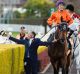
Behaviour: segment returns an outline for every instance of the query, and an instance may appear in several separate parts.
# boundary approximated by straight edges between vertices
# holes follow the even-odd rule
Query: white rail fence
[[[37,33],[43,33],[43,35],[45,31],[43,26],[41,25],[31,25],[23,24],[25,25],[19,24],[0,24],[0,30],[2,30],[14,32],[19,32],[20,31],[20,27],[23,26],[25,27],[27,32],[29,32],[33,31]]]

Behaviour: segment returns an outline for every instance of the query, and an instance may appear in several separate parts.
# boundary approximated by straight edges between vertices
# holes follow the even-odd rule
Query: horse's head
[[[67,22],[68,23],[69,22],[64,21],[62,16],[61,19],[61,24],[60,22],[59,27],[60,31],[67,32],[68,26]]]
[[[61,22],[58,27],[58,29],[62,32],[67,32],[68,26],[67,22],[63,21],[65,22]]]
[[[64,21],[60,23],[57,27],[57,29],[55,33],[55,39],[58,39],[59,41],[59,39],[63,41],[63,43],[65,38],[66,40],[67,34],[68,25],[67,22]]]

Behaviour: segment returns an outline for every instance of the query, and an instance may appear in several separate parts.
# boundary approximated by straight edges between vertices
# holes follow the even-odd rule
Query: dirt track
[[[73,64],[73,65],[70,72],[68,73],[71,74],[77,74],[77,71],[75,67],[75,64]],[[50,67],[47,71],[47,72],[43,74],[53,74],[53,70],[51,65]],[[60,74],[61,74],[61,73],[60,72]],[[80,73],[79,72],[79,74],[80,74]]]

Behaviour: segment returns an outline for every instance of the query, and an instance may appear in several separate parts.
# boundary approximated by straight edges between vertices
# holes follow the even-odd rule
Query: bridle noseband
[[[66,34],[67,35],[68,24],[65,22],[60,22],[62,23],[57,26],[55,27],[57,27],[57,31],[55,33],[55,38],[58,42],[59,39],[62,44],[63,44],[65,40],[64,36],[63,35],[65,32]],[[67,41],[67,36],[66,38]],[[57,40],[56,38],[57,36]]]

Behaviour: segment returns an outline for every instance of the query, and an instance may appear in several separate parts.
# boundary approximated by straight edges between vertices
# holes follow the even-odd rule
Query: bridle
[[[56,26],[55,25],[55,30],[57,27],[57,29],[54,35],[54,41],[56,38],[56,41],[60,40],[62,44],[63,42],[64,44],[64,40],[66,39],[67,40],[67,34],[68,24],[65,22],[60,22],[62,23]],[[64,36],[64,32],[66,36],[66,38]]]

